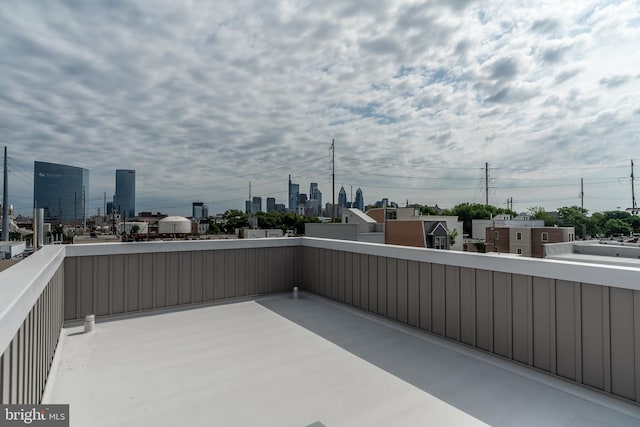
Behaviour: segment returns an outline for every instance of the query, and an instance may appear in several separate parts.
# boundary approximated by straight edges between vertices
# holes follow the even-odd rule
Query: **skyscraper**
[[[276,209],[276,205],[275,198],[271,197],[268,197],[266,200],[266,207],[267,213],[271,213],[275,211]]]
[[[251,209],[251,213],[254,214],[262,211],[262,198],[255,195],[252,199]]]
[[[135,217],[135,170],[128,170],[118,169],[116,172],[116,182],[115,203],[114,207],[118,212],[122,218],[131,218]]]
[[[338,205],[342,207],[347,207],[347,202],[348,204],[346,192],[343,186],[342,185],[339,191],[338,204]]]
[[[362,211],[364,211],[364,204],[363,193],[360,187],[356,191],[355,202],[354,200],[354,205],[353,207],[358,209]]]
[[[289,175],[288,193],[288,197],[289,209],[292,211],[296,209],[299,203],[299,184],[292,183],[291,179],[291,175]]]
[[[316,200],[317,202],[317,206],[316,211],[312,214],[315,215],[319,215],[321,214],[322,200],[322,194],[319,189],[317,183],[310,183],[310,187],[309,198],[311,200]],[[316,206],[315,203],[314,206]]]
[[[197,201],[192,203],[192,217],[195,219],[204,219],[208,217],[208,206],[203,203],[204,202]]]
[[[34,161],[34,208],[44,208],[44,220],[48,222],[57,223],[84,222],[86,218],[86,201],[88,197],[89,181],[89,171],[83,168],[59,164]]]

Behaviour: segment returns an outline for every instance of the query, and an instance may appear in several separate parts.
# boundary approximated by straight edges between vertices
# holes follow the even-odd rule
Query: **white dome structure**
[[[170,216],[160,220],[158,223],[158,234],[187,234],[191,233],[191,221],[184,217],[178,216]]]

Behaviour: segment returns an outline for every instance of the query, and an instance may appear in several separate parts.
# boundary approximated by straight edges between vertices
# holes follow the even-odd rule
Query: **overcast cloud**
[[[7,145],[10,157],[10,200],[20,213],[31,213],[34,160],[76,165],[90,170],[90,215],[101,205],[103,193],[114,194],[116,168],[137,169],[137,209],[189,215],[192,200],[206,201],[213,212],[243,207],[251,180],[253,195],[272,196],[286,203],[288,173],[307,193],[311,181],[318,182],[325,201],[331,201],[330,141],[336,140],[336,196],[340,185],[363,189],[366,204],[387,197],[400,203],[411,202],[449,207],[461,202],[484,202],[484,163],[490,163],[490,203],[501,206],[511,196],[518,212],[539,204],[550,210],[579,203],[580,177],[585,180],[585,207],[594,212],[631,206],[630,159],[640,159],[640,1],[382,1],[160,1],[17,1],[0,3],[0,145]]]

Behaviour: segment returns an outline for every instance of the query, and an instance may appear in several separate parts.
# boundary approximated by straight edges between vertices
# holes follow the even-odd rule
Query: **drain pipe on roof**
[[[85,316],[84,323],[84,333],[89,333],[94,331],[95,327],[95,315],[92,314],[90,315]]]

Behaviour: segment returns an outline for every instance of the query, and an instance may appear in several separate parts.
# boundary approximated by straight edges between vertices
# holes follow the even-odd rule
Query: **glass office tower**
[[[132,218],[136,216],[135,209],[135,170],[122,170],[118,169],[116,172],[116,186],[114,207],[122,218]]]
[[[34,161],[34,208],[44,208],[44,221],[56,224],[63,223],[84,223],[86,219],[86,203],[88,199],[89,179],[89,170],[66,165]]]

